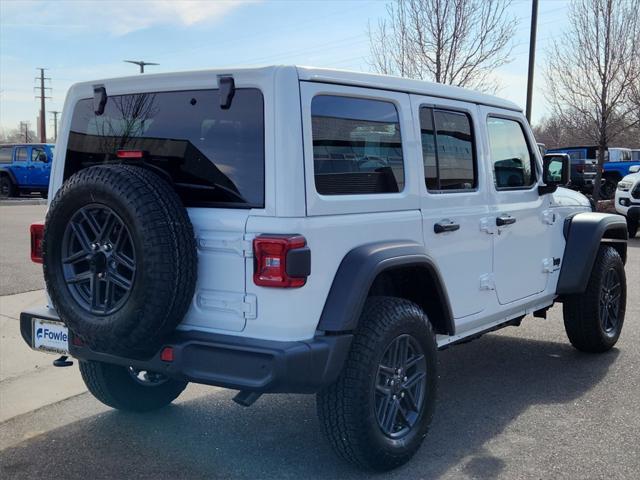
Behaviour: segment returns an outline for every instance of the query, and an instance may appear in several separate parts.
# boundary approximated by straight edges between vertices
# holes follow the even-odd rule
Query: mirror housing
[[[538,190],[541,195],[554,192],[558,186],[564,186],[569,184],[570,180],[570,171],[571,165],[569,156],[566,154],[548,154],[543,156],[543,179],[544,185],[539,186]]]
[[[636,173],[640,172],[640,164],[638,165],[633,165],[629,167],[629,173]]]

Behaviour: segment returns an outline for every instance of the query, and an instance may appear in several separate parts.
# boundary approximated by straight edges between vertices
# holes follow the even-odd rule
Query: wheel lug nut
[[[112,262],[110,264],[111,268],[115,269],[117,267],[117,263],[115,261],[111,261]]]
[[[102,273],[98,273],[98,278],[104,278],[105,274],[104,276],[104,273],[100,272]]]
[[[408,378],[406,375],[403,379],[404,382],[405,380],[405,383],[408,379]]]
[[[395,385],[394,384],[394,380],[391,380],[390,383],[391,386]]]
[[[393,400],[396,400],[397,398],[396,394],[395,396],[394,394],[392,397]]]
[[[92,243],[91,246],[92,250],[97,250],[98,248],[98,244],[94,243]]]
[[[402,397],[400,398],[404,398],[405,394],[404,392],[401,392],[400,396]]]

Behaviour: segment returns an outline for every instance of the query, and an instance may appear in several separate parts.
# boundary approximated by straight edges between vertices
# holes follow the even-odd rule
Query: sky
[[[0,133],[17,128],[20,121],[29,121],[34,132],[40,102],[35,99],[36,67],[46,67],[51,99],[47,101],[46,110],[61,110],[68,87],[75,82],[137,74],[138,66],[122,62],[126,59],[156,62],[161,64],[145,68],[148,73],[194,70],[221,67],[278,64],[294,64],[362,71],[369,71],[367,25],[386,15],[386,0],[257,0],[214,1],[118,0],[91,1],[79,0],[36,1],[0,0]],[[494,72],[502,87],[497,94],[525,107],[531,0],[514,0],[510,13],[519,21],[513,43],[513,61]],[[567,26],[568,1],[563,0],[540,0],[538,19],[538,38],[532,119],[534,124],[548,112],[544,95],[544,68],[546,50]],[[47,114],[48,131],[52,128],[52,115]]]

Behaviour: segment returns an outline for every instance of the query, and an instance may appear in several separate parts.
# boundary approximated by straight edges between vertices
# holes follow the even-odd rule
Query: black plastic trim
[[[627,211],[626,217],[631,219],[634,220],[640,220],[640,206],[631,206]]]
[[[10,168],[0,168],[0,173],[5,174],[10,178],[14,185],[19,186],[17,181],[13,172]],[[6,165],[10,165],[12,164],[8,164]]]
[[[286,261],[286,272],[288,276],[297,278],[308,277],[311,273],[311,252],[309,248],[305,246],[305,247],[294,249],[287,252]]]
[[[427,255],[423,246],[415,242],[409,241],[399,241],[397,242],[381,242],[364,245],[351,250],[343,259],[338,269],[322,312],[318,330],[328,332],[346,332],[355,330],[370,288],[378,274],[386,270],[399,267],[421,267],[427,269],[430,275],[434,278],[436,286],[436,293],[443,307],[445,314],[444,322],[446,326],[446,334],[455,335],[455,326],[449,299],[440,274],[437,267],[431,258]]]
[[[263,393],[315,393],[334,382],[342,370],[353,338],[351,334],[320,336],[304,341],[283,342],[191,331],[187,332],[175,331],[156,354],[147,359],[130,358],[97,352],[85,347],[80,347],[70,343],[70,354],[81,360],[90,360],[125,366],[162,373],[174,379],[241,390]],[[35,309],[21,313],[20,322],[21,333],[26,343],[32,348],[32,317],[56,321],[60,321],[55,311],[46,309]],[[167,346],[173,347],[174,362],[165,362],[160,359],[160,351]]]
[[[626,242],[628,234],[625,218],[619,215],[590,212],[582,212],[565,219],[564,232],[566,244],[556,291],[558,295],[583,293],[586,289],[597,252],[602,240],[612,239],[622,243],[616,243],[618,249],[623,249],[623,261],[626,257]]]

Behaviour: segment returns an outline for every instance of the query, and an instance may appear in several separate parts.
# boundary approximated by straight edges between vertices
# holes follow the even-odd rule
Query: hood
[[[627,182],[629,182],[633,184],[639,180],[640,180],[640,172],[636,173],[633,173],[629,174],[624,177],[623,177],[622,181]]]
[[[578,206],[585,207],[591,210],[591,204],[588,198],[583,194],[567,188],[559,187],[556,191],[551,194],[551,206]]]

